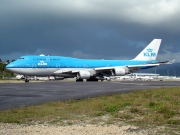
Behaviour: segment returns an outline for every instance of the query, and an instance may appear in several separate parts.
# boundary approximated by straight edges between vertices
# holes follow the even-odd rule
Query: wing
[[[67,74],[75,75],[76,76],[78,74],[82,75],[85,74],[89,76],[97,76],[95,77],[102,76],[123,76],[123,75],[135,72],[141,69],[147,69],[153,67],[159,66],[161,64],[171,64],[176,60],[172,60],[170,61],[165,61],[154,63],[149,64],[135,65],[118,66],[106,67],[90,68],[80,69],[82,68],[76,69],[60,69],[56,71],[53,73],[54,75]]]
[[[109,67],[95,68],[95,71],[102,72],[114,70],[123,69],[125,70],[125,73],[129,73],[134,72],[140,69],[144,69],[152,67],[158,66],[161,64],[156,64],[158,63],[154,64],[150,64],[136,65],[119,66]]]
[[[89,72],[92,74],[90,75],[100,74],[113,75],[113,71],[114,73],[114,75],[123,75],[136,71],[140,69],[144,69],[157,66],[160,64],[144,64],[142,65],[137,65],[123,66],[119,66],[107,67],[91,68],[87,69],[89,68],[83,69],[60,69],[56,71],[53,73],[54,75],[63,74],[74,74],[84,71]]]
[[[124,69],[125,71],[125,73],[124,75],[129,73],[131,73],[137,71],[141,69],[147,69],[149,68],[158,66],[162,64],[171,64],[175,62],[175,59],[168,61],[163,61],[155,63],[150,64],[134,65],[121,66],[109,67],[105,67],[95,68],[95,71],[99,72],[98,73],[111,71],[112,74],[112,71],[116,72],[114,75],[118,74],[118,72],[117,72],[116,71],[120,70],[119,71]],[[122,73],[119,73],[119,75],[123,75],[123,74],[124,72],[120,72]]]

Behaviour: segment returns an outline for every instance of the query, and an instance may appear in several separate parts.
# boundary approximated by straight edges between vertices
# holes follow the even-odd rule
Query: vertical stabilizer
[[[156,60],[156,59],[159,49],[161,43],[161,39],[155,39],[140,53],[136,58],[135,56],[134,60]]]

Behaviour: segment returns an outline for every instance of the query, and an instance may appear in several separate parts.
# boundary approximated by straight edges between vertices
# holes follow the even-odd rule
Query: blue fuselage
[[[130,71],[128,66],[134,66],[138,67],[137,70],[140,69],[144,69],[149,68],[155,66],[147,66],[145,65],[155,63],[158,61],[149,61],[129,60],[103,60],[85,59],[81,59],[68,57],[56,56],[22,56],[17,60],[7,65],[6,68],[11,71],[22,75],[39,76],[53,76],[73,77],[77,76],[77,72],[84,75],[85,74],[92,75],[90,76],[95,76],[100,73],[103,74],[103,73],[107,73],[107,69],[109,72],[113,66],[113,69],[117,68],[121,68],[121,70],[126,70],[123,74],[129,73],[132,71]],[[103,68],[101,69],[96,69],[98,68]],[[110,75],[110,71],[108,74]],[[142,65],[140,66],[137,65]],[[103,71],[106,70],[105,72]]]
[[[103,60],[85,59],[81,59],[68,57],[56,56],[24,56],[6,66],[7,70],[9,68],[94,68],[103,67],[122,66],[136,65],[149,64],[156,63],[157,61],[155,60],[151,61],[147,61],[129,60]]]

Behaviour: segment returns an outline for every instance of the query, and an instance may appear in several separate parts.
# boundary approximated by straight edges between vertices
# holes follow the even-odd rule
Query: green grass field
[[[10,110],[0,111],[0,122],[5,123],[32,124],[36,123],[40,124],[43,123],[64,125],[68,125],[80,123],[99,124],[117,124],[121,125],[122,123],[127,124],[135,125],[143,129],[150,128],[155,128],[159,126],[165,126],[163,132],[171,132],[171,131],[180,133],[180,87],[174,87],[170,88],[165,88],[148,90],[144,90],[134,91],[130,93],[126,94],[118,94],[110,96],[105,96],[93,98],[84,99],[80,100],[72,100],[61,102],[52,102],[41,105],[26,107],[15,109]]]

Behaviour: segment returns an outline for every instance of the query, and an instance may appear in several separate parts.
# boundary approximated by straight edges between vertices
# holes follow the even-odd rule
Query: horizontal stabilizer
[[[173,64],[175,61],[175,59],[168,61],[157,62],[160,64]]]

